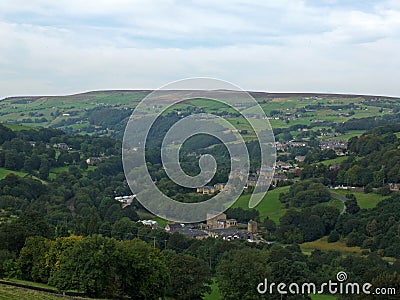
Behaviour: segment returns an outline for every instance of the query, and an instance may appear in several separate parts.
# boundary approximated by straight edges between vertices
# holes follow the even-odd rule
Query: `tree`
[[[240,207],[236,208],[229,208],[226,212],[228,218],[236,219],[239,223],[246,223],[251,220],[259,220],[259,213],[260,212],[255,209],[248,209],[246,210]]]
[[[168,268],[170,272],[171,284],[168,290],[168,295],[179,300],[202,299],[204,294],[211,292],[210,283],[211,285],[211,276],[209,267],[205,261],[186,254],[176,254],[175,252],[168,250],[166,258]]]
[[[177,252],[181,252],[185,249],[189,248],[189,247],[193,242],[193,240],[179,233],[174,233],[169,237],[168,241],[167,246],[168,249],[172,249],[176,251]]]
[[[120,284],[119,288],[123,295],[127,295],[136,299],[157,299],[161,297],[164,297],[169,283],[169,272],[162,254],[159,250],[152,247],[139,239],[135,239],[133,240],[117,242],[116,253],[117,262],[116,264],[117,280]]]
[[[142,241],[137,239],[119,242],[112,238],[103,237],[99,235],[93,235],[80,240],[75,239],[71,240],[64,238],[49,251],[48,261],[50,268],[53,264],[53,275],[49,278],[49,283],[56,286],[61,291],[74,289],[84,292],[87,296],[98,297],[121,298],[128,296],[137,299],[157,299],[164,296],[169,282],[169,272],[161,252]],[[58,261],[59,250],[61,255]],[[56,267],[59,260],[59,268]]]
[[[39,170],[39,178],[43,180],[47,180],[50,172],[50,164],[46,159],[42,159],[41,162]]]
[[[8,169],[17,171],[21,170],[24,165],[24,156],[22,153],[18,153],[14,150],[10,151],[5,152],[4,165],[4,167]]]
[[[265,218],[261,224],[261,226],[265,228],[268,232],[269,233],[274,233],[276,230],[277,226],[275,222],[267,217],[265,217]]]
[[[24,245],[26,238],[32,236],[40,236],[49,238],[52,234],[48,224],[47,224],[42,215],[37,212],[33,211],[26,211],[16,220],[10,223],[3,224],[0,228],[0,248],[7,249],[10,251],[17,253],[21,250]]]
[[[56,271],[60,270],[60,263],[61,257],[64,251],[72,247],[76,244],[82,241],[83,238],[80,236],[70,236],[68,237],[57,238],[53,241],[51,241],[49,248],[45,256],[45,261],[46,267],[49,272],[49,277],[52,277]]]
[[[316,204],[329,201],[331,197],[329,192],[322,183],[317,180],[305,180],[295,184],[291,186],[288,193],[282,194],[279,196],[279,200],[283,203],[289,206],[294,207],[307,207],[312,206]]]
[[[267,264],[267,252],[255,249],[247,248],[245,249],[229,252],[223,258],[217,268],[217,280],[219,289],[221,294],[224,299],[239,299],[248,300],[259,299],[260,295],[257,290],[257,286],[267,278],[271,278],[271,270]]]
[[[127,239],[131,239],[137,236],[138,229],[135,223],[128,218],[124,217],[114,223],[111,228],[111,236],[116,239],[121,240]]]
[[[349,199],[345,202],[346,212],[350,214],[355,214],[360,211],[360,208],[355,197],[350,199]],[[347,195],[346,196],[347,198]]]
[[[49,279],[49,283],[56,286],[61,291],[65,291],[69,289],[75,289],[84,292],[86,295],[94,297],[101,297],[114,296],[114,293],[117,292],[114,282],[116,275],[116,267],[117,261],[115,256],[116,240],[103,237],[99,235],[94,235],[83,239],[81,242],[75,244],[71,247],[64,250],[60,258],[60,268],[54,272],[53,276]]]
[[[22,275],[22,279],[35,281],[40,282],[47,283],[49,277],[49,273],[46,267],[46,254],[50,247],[50,240],[39,236],[35,236],[33,237],[29,237],[26,239],[24,247],[21,249],[20,254],[18,258],[17,263]]]
[[[328,243],[332,243],[337,241],[341,238],[340,237],[339,233],[335,230],[334,230],[329,234],[328,239]]]
[[[0,145],[4,143],[6,141],[11,141],[14,137],[15,139],[16,135],[12,130],[1,124],[0,125]]]

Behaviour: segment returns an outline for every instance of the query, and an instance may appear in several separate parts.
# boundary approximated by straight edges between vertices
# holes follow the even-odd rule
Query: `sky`
[[[228,81],[246,90],[273,92],[302,92],[343,93],[400,96],[400,0],[371,1],[367,0],[346,1],[342,0],[301,1],[297,0],[188,0],[184,1],[172,0],[30,0],[1,0],[0,5],[0,98],[19,95],[62,95],[94,90],[121,89],[156,89],[172,81],[192,77],[211,77]]]

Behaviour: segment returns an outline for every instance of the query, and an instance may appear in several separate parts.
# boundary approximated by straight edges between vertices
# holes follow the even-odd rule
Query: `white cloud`
[[[329,8],[321,1],[246,1],[242,0],[220,1],[203,0],[181,1],[130,1],[126,0],[106,1],[39,0],[27,2],[20,0],[0,2],[0,96],[27,94],[62,94],[96,89],[143,88],[156,88],[170,81],[186,77],[207,76],[228,80],[244,88],[271,91],[306,91],[339,92],[400,95],[400,88],[395,81],[400,75],[400,60],[397,51],[400,45],[400,8],[390,1],[378,2],[365,10],[354,7],[333,6]]]

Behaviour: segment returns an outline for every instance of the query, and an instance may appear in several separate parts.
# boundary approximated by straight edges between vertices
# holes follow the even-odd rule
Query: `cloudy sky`
[[[229,81],[247,90],[258,90],[274,92],[321,92],[374,94],[400,96],[400,0],[371,1],[367,0],[324,0],[318,1],[280,0],[261,1],[257,0],[157,0],[30,0],[1,0],[0,8],[0,97],[15,95],[60,95],[100,89],[153,89],[175,80],[190,77],[212,77]]]

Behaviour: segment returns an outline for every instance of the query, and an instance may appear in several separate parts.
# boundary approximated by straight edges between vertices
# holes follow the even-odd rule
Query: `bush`
[[[391,192],[388,186],[386,186],[384,187],[378,188],[376,193],[382,195],[382,196],[386,196],[390,195]]]
[[[334,230],[329,234],[328,239],[328,243],[330,243],[337,242],[340,238],[340,237],[339,233],[335,230]]]

